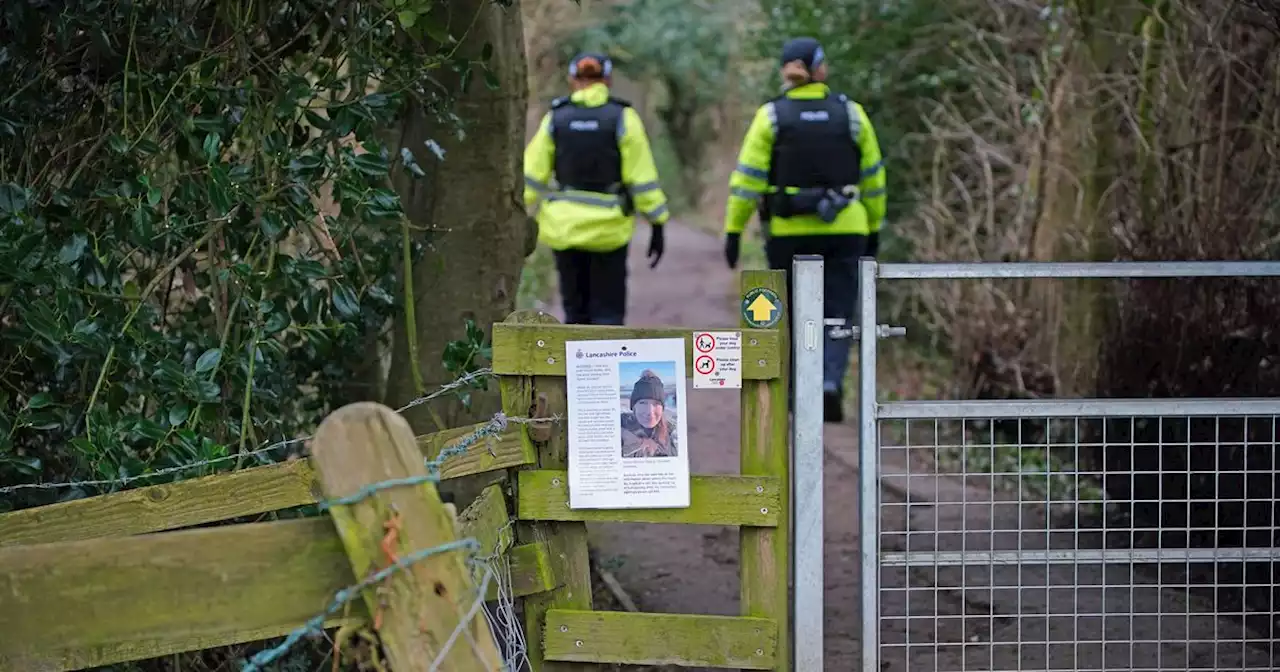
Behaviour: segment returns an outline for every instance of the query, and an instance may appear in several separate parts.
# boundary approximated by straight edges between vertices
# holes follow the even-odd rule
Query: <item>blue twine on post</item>
[[[498,434],[506,430],[508,425],[507,415],[498,411],[490,421],[483,426],[442,451],[434,458],[425,462],[429,473],[428,478],[433,478],[438,482],[440,468],[447,459],[464,453],[481,438],[490,435]]]
[[[326,501],[319,503],[319,510],[325,510],[333,506],[353,504],[379,491],[395,487],[417,485],[430,482],[435,483],[440,481],[440,467],[450,458],[464,453],[482,437],[503,432],[507,427],[507,419],[504,413],[498,412],[491,421],[442,451],[434,459],[424,461],[429,473],[424,476],[415,476],[389,480],[367,485],[351,495]]]
[[[415,476],[389,480],[376,483],[365,486],[355,493],[347,496],[324,501],[319,504],[319,510],[325,510],[333,506],[353,504],[379,491],[395,487],[415,485],[430,482],[435,482],[439,479],[430,475],[424,476]]]
[[[291,632],[281,644],[271,649],[256,654],[242,668],[242,672],[260,672],[263,666],[274,662],[286,653],[301,639],[309,634],[322,633],[324,621],[344,605],[356,597],[361,590],[381,581],[392,574],[428,557],[450,551],[465,548],[475,552],[480,547],[476,539],[468,538],[413,552],[403,557],[391,565],[371,575],[363,581],[337,592],[334,599],[326,610],[311,619],[305,624]]]
[[[305,636],[322,632],[324,621],[340,608],[358,595],[360,591],[425,558],[445,552],[462,548],[471,549],[473,556],[480,546],[475,539],[468,538],[413,552],[355,585],[338,591],[327,609],[290,633],[280,645],[257,654],[242,666],[242,672],[261,672],[262,666],[272,663],[284,655]],[[338,505],[349,505],[360,501],[379,491],[395,487],[418,485],[429,482],[439,482],[439,469],[447,459],[464,453],[482,437],[506,431],[508,420],[504,413],[498,412],[491,421],[441,452],[435,459],[424,461],[429,473],[423,476],[414,476],[383,481],[365,486],[351,495],[324,501],[319,504],[320,511]]]

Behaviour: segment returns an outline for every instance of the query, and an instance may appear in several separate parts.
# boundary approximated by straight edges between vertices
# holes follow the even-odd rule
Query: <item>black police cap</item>
[[[576,77],[578,72],[578,63],[584,59],[590,58],[595,60],[602,65],[602,76],[607,77],[611,75],[613,62],[604,54],[595,52],[583,52],[574,56],[569,65],[568,72],[570,77]]]
[[[816,39],[808,37],[801,37],[790,40],[784,45],[781,54],[780,65],[799,60],[809,69],[815,68],[823,62],[824,54],[822,46]]]

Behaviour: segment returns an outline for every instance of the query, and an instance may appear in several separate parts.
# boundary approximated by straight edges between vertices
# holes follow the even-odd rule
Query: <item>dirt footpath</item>
[[[737,615],[738,596],[737,536],[733,528],[710,526],[605,523],[587,526],[600,563],[611,570],[643,611]],[[737,327],[737,317],[730,311],[735,275],[724,264],[716,239],[702,232],[675,223],[667,224],[665,255],[658,267],[650,270],[647,257],[648,227],[640,224],[630,252],[627,325],[646,326]],[[739,473],[739,391],[695,391],[689,388],[687,404],[691,467],[693,473]],[[551,312],[563,320],[558,298],[551,304]]]
[[[882,671],[889,672],[936,670],[1204,670],[1280,669],[1267,653],[1267,644],[1236,620],[1213,617],[1210,601],[1167,586],[1187,581],[1169,574],[1154,578],[1150,566],[1025,564],[996,566],[883,568],[881,610]],[[1031,504],[998,501],[987,488],[909,468],[904,450],[882,447],[882,474],[909,474],[885,477],[882,492],[882,552],[1086,548],[1096,542],[1088,534],[1065,530],[1046,535],[1046,514]],[[643,612],[737,615],[739,572],[737,534],[733,528],[686,525],[589,524],[591,539],[600,563],[613,572]],[[647,268],[647,226],[641,225],[631,251],[629,326],[736,327],[736,274],[724,265],[719,238],[676,223],[668,224],[666,255],[657,269]],[[825,669],[858,670],[860,615],[857,512],[857,434],[851,418],[843,425],[825,425]],[[739,473],[739,392],[688,389],[690,464],[694,473]],[[557,300],[549,309],[562,318]]]
[[[654,612],[737,615],[739,606],[738,536],[734,527],[606,523],[589,525],[591,540],[601,562],[614,573],[642,610]],[[640,224],[630,255],[629,305],[627,323],[636,326],[737,327],[737,273],[725,265],[720,241],[715,236],[672,222],[666,234],[666,253],[657,269],[649,269],[646,256],[648,228]],[[828,669],[853,669],[856,658],[857,596],[856,472],[836,457],[827,456],[826,521],[826,636]],[[694,473],[739,474],[739,391],[691,390],[688,401],[691,468]],[[563,319],[557,299],[549,311]]]

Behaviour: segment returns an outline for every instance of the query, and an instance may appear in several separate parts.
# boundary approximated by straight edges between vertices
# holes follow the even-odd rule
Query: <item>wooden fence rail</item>
[[[371,526],[373,538],[381,539],[385,532],[370,519],[357,522],[338,508],[326,517],[234,525],[135,536],[86,533],[91,539],[6,543],[0,553],[0,670],[68,670],[276,637],[292,631],[323,610],[337,592],[357,582],[353,564],[366,569],[373,560],[366,549],[344,548],[344,540]],[[339,495],[368,483],[397,477],[389,473],[376,478],[356,466],[371,464],[376,456],[394,451],[395,464],[425,469],[422,458],[409,459],[402,451],[414,451],[411,434],[398,443],[377,428],[387,426],[409,432],[404,420],[383,406],[361,403],[339,410],[326,419],[312,449],[318,466],[338,455],[336,472],[350,479],[334,485]],[[486,553],[506,553],[511,565],[512,590],[517,597],[550,589],[545,546],[533,543],[513,548],[504,496],[498,486],[490,486],[458,517],[456,536],[473,538]],[[403,521],[415,521],[429,533],[425,539],[405,535],[399,543],[412,543],[405,552],[455,539],[454,528],[430,483],[393,492]],[[465,597],[471,577],[459,576],[460,566],[438,567],[428,563],[419,568],[433,578],[425,602],[436,601],[434,576],[449,580],[449,594]],[[216,481],[244,482],[240,473],[208,477],[198,488],[186,488],[194,482],[142,489],[171,488],[184,495],[223,488]],[[326,619],[327,627],[368,622],[368,607],[355,603],[347,614]],[[86,500],[43,508],[68,510],[110,511],[103,503]],[[194,507],[180,506],[177,515],[187,524]],[[33,517],[25,511],[6,515],[29,523]],[[336,430],[363,421],[363,425],[335,436]],[[173,521],[160,520],[154,526],[175,528]],[[308,502],[319,499],[308,486]],[[66,527],[49,536],[66,537]],[[7,524],[0,529],[30,529]]]
[[[147,487],[8,513],[0,516],[0,546],[130,535],[178,529],[318,503],[321,488],[310,460],[296,459],[265,466]],[[524,438],[519,427],[511,427],[499,435],[486,437],[461,454],[447,458],[441,467],[441,478],[448,479],[505,469],[534,462],[533,445]],[[416,441],[424,459],[431,459],[487,423],[480,423],[423,436]]]
[[[424,463],[475,434],[485,423],[413,439],[402,417],[377,404],[355,404],[331,414],[311,441],[311,457],[0,515],[0,670],[47,671],[69,670],[272,638],[291,633],[327,608],[336,594],[389,562],[381,545],[390,542],[402,556],[464,537],[509,560],[512,593],[522,599],[529,659],[537,672],[588,669],[599,663],[659,664],[776,670],[789,670],[788,617],[789,504],[786,313],[779,305],[780,320],[769,329],[742,328],[743,361],[741,475],[693,475],[690,507],[682,509],[576,510],[568,508],[567,432],[563,423],[515,424],[442,461],[441,478],[509,470],[505,482],[490,486],[450,524],[431,484],[403,485],[376,491],[370,498],[329,508],[327,517],[186,529],[344,497],[376,482],[424,476]],[[593,611],[585,521],[736,525],[741,533],[741,617]],[[475,581],[456,554],[440,553],[388,579],[380,594],[370,591],[323,622],[326,627],[376,622],[393,670],[423,669],[436,659],[448,670],[496,670],[496,650],[486,627],[458,618]],[[564,342],[574,340],[683,337],[690,358],[693,329],[563,326],[544,313],[521,310],[493,328],[494,372],[499,375],[504,411],[510,417],[566,417]],[[744,271],[741,291],[767,288],[785,297],[781,271]],[[470,629],[462,649],[441,651],[441,643],[458,627]]]

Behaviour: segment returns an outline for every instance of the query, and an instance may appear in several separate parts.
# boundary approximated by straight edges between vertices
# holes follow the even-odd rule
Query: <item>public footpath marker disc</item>
[[[782,304],[777,294],[770,289],[763,287],[758,287],[748,291],[744,296],[741,306],[741,311],[745,320],[752,328],[771,328],[779,322],[782,316]]]
[[[741,332],[730,332],[694,332],[693,337],[694,350],[693,363],[693,389],[742,389],[742,359]]]

